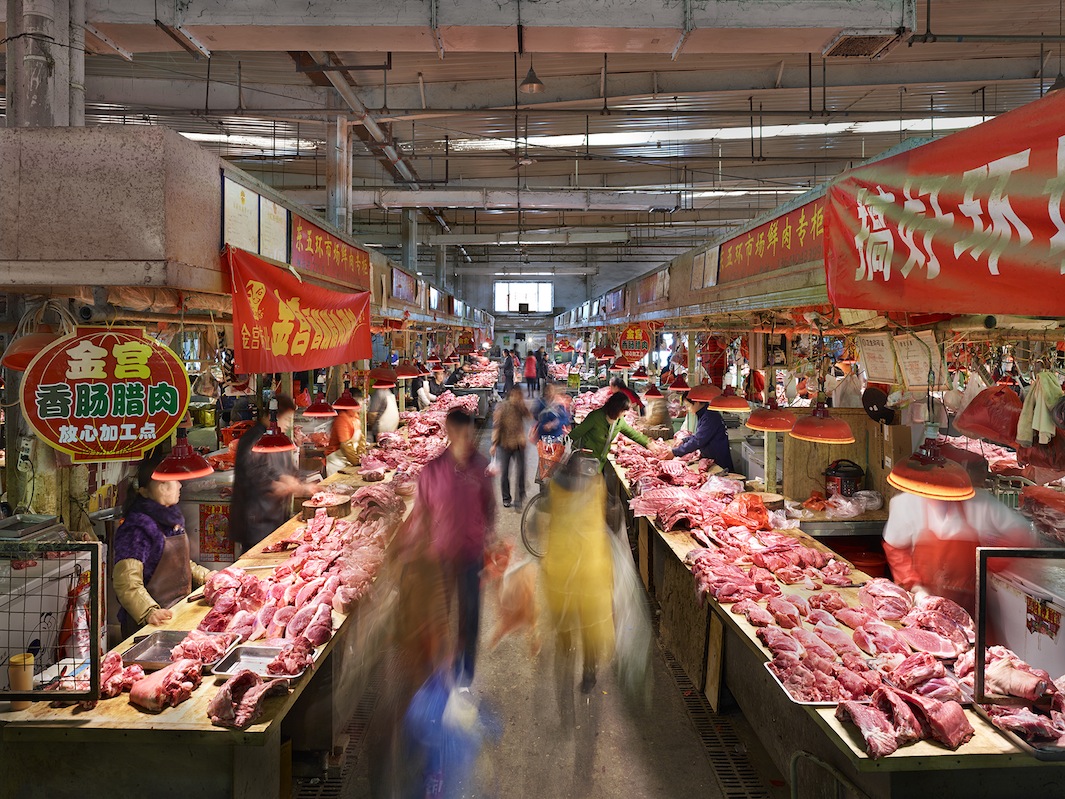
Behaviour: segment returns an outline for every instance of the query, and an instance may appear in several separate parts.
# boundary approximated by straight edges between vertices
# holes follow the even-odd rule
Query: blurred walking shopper
[[[379,434],[394,432],[398,429],[400,420],[397,399],[390,389],[379,388],[374,390],[371,396],[367,416],[367,428],[369,437],[376,442]]]
[[[537,365],[537,385],[541,392],[546,383],[549,376],[547,355],[543,346],[536,351]]]
[[[524,365],[524,375],[526,382],[527,391],[530,398],[534,395],[538,387],[538,362],[534,353],[531,349],[527,355]]]
[[[503,349],[502,369],[504,380],[504,385],[501,394],[503,398],[509,397],[512,389],[514,388],[514,375],[515,365],[509,349]]]
[[[524,506],[526,494],[525,451],[526,438],[525,425],[532,417],[520,388],[512,388],[505,401],[496,406],[494,415],[492,435],[491,455],[495,457],[498,450],[500,459],[500,478],[503,507],[512,507],[512,497],[510,481],[510,468],[512,461],[515,466],[515,484],[517,499],[516,506],[519,510]]]
[[[550,478],[565,454],[565,438],[573,424],[572,416],[565,402],[569,397],[556,384],[548,383],[545,387],[543,400],[533,408],[534,425],[530,432],[530,439],[537,444],[538,464],[537,480],[543,482]]]
[[[462,410],[454,409],[447,414],[445,425],[450,442],[448,449],[426,465],[419,476],[416,503],[412,518],[415,538],[428,541],[429,554],[441,565],[447,610],[456,607],[458,616],[458,635],[455,664],[457,679],[461,685],[469,685],[474,675],[480,619],[480,576],[486,547],[494,541],[496,505],[491,479],[487,473],[489,462],[476,448],[474,438],[474,418]]]

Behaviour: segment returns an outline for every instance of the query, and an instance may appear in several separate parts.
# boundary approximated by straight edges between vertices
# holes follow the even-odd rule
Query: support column
[[[7,0],[6,27],[6,126],[11,127],[50,127],[55,125],[53,102],[54,88],[51,65],[54,48],[49,42],[55,36],[54,3],[49,0]]]
[[[327,123],[327,157],[326,162],[327,218],[332,225],[347,234],[351,233],[350,199],[351,195],[351,160],[350,147],[351,129],[346,117],[339,115]],[[330,106],[335,104],[330,94]]]
[[[84,25],[86,13],[86,0],[69,0],[69,49],[70,57],[69,74],[68,125],[74,127],[85,126],[85,48]]]
[[[694,388],[696,384],[695,377],[695,373],[697,361],[697,354],[696,350],[697,342],[697,337],[695,332],[689,332],[687,341],[689,385]],[[696,418],[694,413],[688,412],[686,420],[686,426],[689,431],[694,433],[696,428]]]
[[[443,289],[446,273],[447,256],[446,245],[438,245],[436,249],[436,256],[434,276],[434,282],[438,289]]]
[[[417,209],[410,208],[402,210],[401,235],[401,259],[403,268],[414,276],[417,272],[418,256],[417,249],[418,245],[417,238]]]

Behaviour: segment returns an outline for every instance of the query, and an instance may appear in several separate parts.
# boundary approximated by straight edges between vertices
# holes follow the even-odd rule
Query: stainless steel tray
[[[979,703],[973,702],[972,709],[989,723],[1001,734],[1013,743],[1020,749],[1035,758],[1042,761],[1065,761],[1065,748],[1057,746],[1049,741],[1039,746],[1034,745],[1026,741],[1020,736],[1009,730],[1003,729],[995,725],[990,715]]]
[[[268,664],[276,658],[283,648],[276,646],[260,646],[248,644],[234,648],[214,667],[213,671],[215,675],[231,676],[246,668],[265,679],[271,679],[283,677],[293,680],[297,679],[307,670],[305,669],[296,674],[271,674],[267,669]]]
[[[839,700],[827,701],[804,701],[796,699],[773,672],[769,667],[771,661],[765,661],[763,665],[768,673],[780,688],[793,703],[800,706],[834,708],[839,704]],[[856,700],[861,704],[867,704],[870,700],[867,698],[862,700]]]
[[[189,631],[164,630],[155,632],[139,640],[135,639],[134,645],[122,653],[123,665],[139,664],[146,672],[163,669],[171,664],[171,650],[188,636]],[[220,659],[212,663],[204,664],[203,671],[210,672],[242,641],[239,635],[225,651]],[[211,636],[222,636],[226,633],[204,633]]]
[[[43,530],[53,525],[58,521],[58,517],[53,515],[25,514],[17,514],[0,521],[0,539],[20,539],[32,533]]]

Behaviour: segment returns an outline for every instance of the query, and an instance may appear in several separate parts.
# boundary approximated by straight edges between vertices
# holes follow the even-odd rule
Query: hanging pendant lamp
[[[924,441],[910,457],[895,464],[887,478],[889,485],[903,491],[927,498],[948,501],[962,501],[975,497],[975,491],[968,473],[961,465],[944,457],[940,451],[938,441],[938,426],[932,425],[926,428]]]
[[[685,380],[683,376],[677,376],[669,385],[669,391],[677,393],[685,393],[690,391],[691,389]]]
[[[530,67],[523,81],[519,86],[519,91],[525,94],[535,94],[542,93],[545,87],[543,83],[537,76],[531,63]]]
[[[187,428],[179,427],[177,431],[177,439],[174,447],[171,451],[160,463],[152,474],[152,479],[158,481],[185,481],[203,478],[213,473],[213,469],[208,461],[188,444],[187,435]]]
[[[298,448],[287,435],[280,430],[277,419],[278,411],[278,404],[276,398],[270,400],[270,426],[253,446],[253,451],[259,453],[273,453],[294,451]]]
[[[709,401],[708,409],[720,412],[741,413],[750,413],[750,404],[745,398],[737,395],[733,386],[727,386],[725,390]],[[689,400],[693,395],[689,393]]]
[[[310,418],[326,418],[335,417],[337,414],[334,406],[329,404],[325,395],[325,380],[324,375],[320,375],[317,381],[317,391],[315,399],[303,412],[303,416]]]
[[[754,410],[746,420],[745,425],[750,429],[762,432],[790,432],[797,422],[796,416],[788,410],[779,408],[775,396],[771,396],[766,407]]]
[[[408,361],[404,361],[399,364],[395,371],[397,379],[402,380],[407,380],[416,378],[421,376],[420,370]]]
[[[26,370],[36,354],[57,340],[60,336],[56,333],[45,331],[39,331],[21,336],[13,340],[4,352],[0,362],[4,367],[21,372]]]
[[[703,402],[710,403],[722,394],[721,389],[706,381],[690,389],[688,393],[688,400],[695,402]]]
[[[646,380],[648,376],[647,372],[646,367],[641,364],[633,373],[631,376],[633,380]]]
[[[390,389],[396,387],[397,373],[385,364],[381,366],[371,369],[368,376],[372,383],[374,389]]]
[[[609,368],[609,371],[614,372],[622,372],[629,371],[632,367],[631,362],[627,359],[625,355],[621,355],[616,358]]]
[[[342,393],[332,405],[335,410],[356,410],[360,407],[358,402],[351,393],[349,382],[346,378],[344,384],[344,389]]]
[[[656,385],[651,385],[643,395],[645,399],[654,399],[663,398],[663,395]]]
[[[797,439],[814,443],[833,444],[841,445],[855,443],[855,438],[849,424],[843,419],[831,417],[827,405],[827,396],[821,391],[818,395],[814,409],[810,415],[800,417],[789,432],[790,436]]]

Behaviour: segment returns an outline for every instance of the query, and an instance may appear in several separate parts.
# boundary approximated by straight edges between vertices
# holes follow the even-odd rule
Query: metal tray
[[[302,676],[306,669],[296,674],[282,675],[269,673],[267,667],[278,655],[284,647],[249,645],[236,646],[214,667],[213,674],[221,676],[232,676],[244,669],[248,669],[264,679],[273,679],[281,677],[295,680]]]
[[[971,707],[975,712],[988,722],[994,729],[1013,743],[1020,749],[1038,760],[1056,762],[1065,761],[1065,749],[1049,743],[1043,746],[1036,746],[1026,741],[1014,732],[997,727],[992,720],[990,716],[979,703],[974,702]]]
[[[20,539],[32,533],[43,530],[53,525],[58,521],[58,517],[53,515],[25,514],[17,514],[0,521],[0,539]]]
[[[767,672],[790,700],[795,704],[800,706],[830,708],[834,708],[839,704],[839,700],[833,701],[802,701],[793,697],[784,685],[769,667],[771,661],[765,661],[763,664]],[[869,700],[865,699],[863,700],[856,700],[861,704],[867,704]]]
[[[164,630],[155,632],[140,639],[135,639],[134,645],[122,653],[123,665],[139,664],[146,672],[160,670],[172,664],[171,650],[188,636],[189,631]],[[211,672],[241,641],[239,634],[235,641],[223,652],[223,656],[217,661],[203,665],[204,672]],[[226,633],[204,633],[211,636],[222,636]]]

